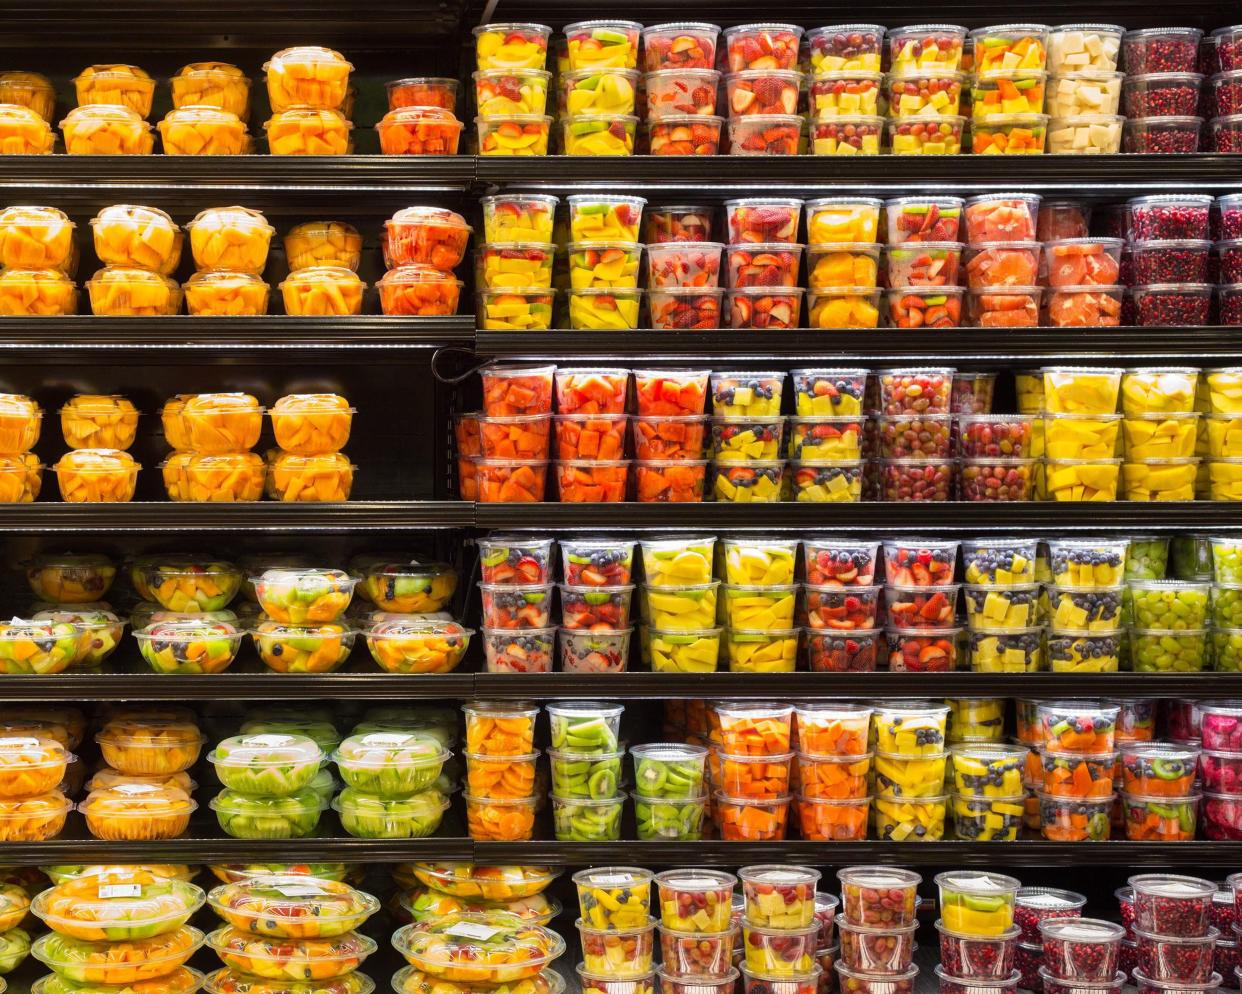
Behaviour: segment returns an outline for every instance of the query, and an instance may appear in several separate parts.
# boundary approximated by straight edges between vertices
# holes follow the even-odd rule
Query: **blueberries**
[[[279,643],[275,643],[272,647],[270,651],[272,655],[278,657],[283,654],[283,646]]]

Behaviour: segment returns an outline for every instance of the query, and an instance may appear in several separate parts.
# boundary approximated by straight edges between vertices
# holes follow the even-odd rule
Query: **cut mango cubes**
[[[280,286],[286,314],[300,316],[341,316],[361,313],[363,292],[367,285],[353,271],[341,267],[321,266],[294,271]]]
[[[62,500],[69,502],[124,502],[132,500],[140,467],[127,452],[109,449],[77,449],[64,454],[54,468],[56,472]]]
[[[48,123],[34,110],[21,106],[0,106],[0,155],[35,155],[50,154],[53,150],[55,138]]]
[[[235,272],[259,274],[265,268],[273,230],[261,213],[239,206],[205,209],[185,226],[190,235],[191,252],[198,268],[203,270],[220,269]]]
[[[307,456],[281,452],[273,460],[270,466],[271,482],[276,499],[287,502],[335,502],[348,500],[352,488],[354,468],[348,457],[341,453]]]
[[[235,115],[243,120],[249,116],[249,98],[251,82],[236,66],[224,62],[207,61],[193,63],[183,66],[170,80],[173,107],[178,109],[189,107],[214,107]]]
[[[159,273],[130,267],[109,266],[98,271],[86,285],[91,303],[92,313],[98,316],[115,316],[144,317],[176,314],[180,307],[182,292],[178,283]]]
[[[265,125],[270,153],[274,155],[347,155],[350,149],[350,134],[353,124],[337,110],[295,107],[275,114]]]
[[[29,317],[58,316],[75,314],[77,309],[77,292],[74,282],[57,269],[0,269],[0,316],[16,316]]]
[[[34,206],[13,206],[0,211],[0,268],[53,269],[69,272],[74,257],[73,233],[75,226],[62,211],[55,208]]]
[[[276,52],[263,67],[265,73],[269,98],[273,111],[280,112],[295,107],[336,110],[345,102],[352,65],[339,53],[331,49],[312,46],[300,46]]]
[[[81,106],[71,111],[59,124],[64,136],[66,154],[75,155],[150,155],[154,148],[154,140],[150,125],[138,114],[124,106]]]
[[[95,253],[108,266],[135,268],[165,275],[171,274],[179,265],[183,237],[181,231],[168,214],[156,208],[128,205],[114,205],[101,211],[91,222]]]
[[[91,105],[106,105],[127,108],[143,119],[150,114],[156,82],[140,67],[121,64],[90,65],[73,80],[79,107]]]
[[[245,124],[235,113],[211,107],[192,107],[171,110],[158,125],[165,155],[241,155],[251,152],[251,145]]]
[[[193,316],[254,316],[267,314],[270,287],[261,277],[251,274],[215,270],[195,273],[183,286],[188,313]]]
[[[301,224],[290,230],[284,239],[286,257],[290,270],[323,265],[340,266],[357,271],[361,261],[362,237],[352,224],[338,221],[314,221]]]

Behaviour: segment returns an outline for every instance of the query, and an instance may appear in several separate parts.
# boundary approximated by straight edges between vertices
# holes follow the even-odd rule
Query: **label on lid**
[[[129,898],[142,896],[142,888],[140,884],[132,883],[130,884],[112,884],[99,886],[96,893],[100,899]]]
[[[802,882],[806,880],[806,874],[790,870],[772,870],[764,872],[760,875],[760,879],[767,881],[784,882]]]
[[[692,877],[678,879],[669,883],[674,889],[697,890],[704,890],[722,888],[724,885],[719,881],[708,878]]]
[[[857,882],[864,884],[871,887],[904,888],[910,886],[910,882],[898,876],[878,872],[872,874],[862,875]]]
[[[497,935],[503,933],[504,929],[471,922],[459,922],[446,929],[443,934],[460,938],[468,938],[483,941],[489,941]]]
[[[1143,890],[1149,893],[1173,897],[1199,896],[1204,893],[1205,887],[1182,881],[1169,881],[1143,885]]]
[[[247,737],[244,741],[244,745],[250,747],[280,748],[296,744],[292,736],[274,733],[267,733]]]
[[[974,876],[963,876],[955,876],[945,883],[952,889],[974,893],[983,893],[990,892],[997,893],[1009,891],[1010,888],[994,880],[989,876],[984,875]]]
[[[289,898],[320,897],[324,896],[324,889],[320,886],[309,884],[290,884],[278,886],[273,889],[282,896]]]
[[[591,878],[590,884],[593,886],[603,886],[607,887],[622,886],[627,886],[634,883],[634,877],[630,874],[620,873],[622,874],[607,874]]]
[[[1063,925],[1058,924],[1055,930],[1057,938],[1061,939],[1095,941],[1105,937],[1111,937],[1114,930],[1098,924],[1083,921],[1079,919],[1068,918],[1059,920],[1068,924]]]
[[[1019,895],[1016,902],[1026,907],[1050,909],[1068,907],[1074,903],[1066,898],[1052,894],[1033,894],[1029,895]]]
[[[364,738],[363,743],[368,746],[384,746],[393,747],[405,745],[409,742],[410,736],[404,733],[389,733],[379,732],[369,734]]]

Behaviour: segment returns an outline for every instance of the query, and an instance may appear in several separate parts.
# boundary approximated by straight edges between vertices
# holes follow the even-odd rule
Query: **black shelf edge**
[[[1242,509],[1230,502],[1176,502],[1148,503],[1119,501],[1093,504],[1045,502],[1015,503],[896,503],[874,502],[827,504],[787,502],[764,504],[691,503],[675,504],[485,504],[475,504],[475,523],[478,528],[556,531],[560,529],[588,528],[639,530],[682,528],[743,530],[810,529],[850,533],[927,532],[968,536],[983,531],[999,530],[1050,535],[1132,529],[1163,534],[1178,531],[1226,530],[1231,532],[1242,529]]]
[[[241,531],[315,534],[332,532],[379,531],[432,528],[464,528],[473,525],[473,504],[457,501],[360,501],[332,504],[261,502],[228,504],[163,502],[97,503],[65,503],[52,501],[0,506],[0,533],[173,532]]]
[[[435,837],[411,840],[359,839],[347,836],[325,836],[295,839],[249,839],[188,837],[168,840],[108,841],[85,837],[51,839],[34,844],[0,843],[0,857],[5,864],[29,866],[50,863],[146,863],[155,861],[178,863],[238,863],[287,860],[294,851],[300,861],[377,862],[423,860],[470,860],[473,844],[469,839]]]
[[[473,346],[475,321],[472,315],[437,318],[399,317],[360,315],[336,318],[275,315],[248,317],[193,317],[186,315],[145,318],[78,316],[21,321],[0,319],[0,361],[31,363],[100,362],[109,363],[156,359],[183,360],[236,358],[251,362],[289,362],[290,349],[296,349],[299,359],[340,362],[427,360],[433,350],[445,347],[469,348]]]
[[[563,360],[581,359],[631,361],[640,354],[644,362],[731,361],[763,360],[796,365],[820,361],[876,368],[891,364],[952,363],[981,368],[1007,362],[1059,363],[1071,359],[1076,363],[1107,365],[1194,360],[1196,364],[1235,359],[1242,351],[1242,331],[1234,327],[1216,326],[1195,328],[1135,327],[1090,329],[1036,328],[1004,331],[964,328],[938,332],[900,329],[846,330],[801,329],[787,332],[722,329],[699,331],[636,330],[623,333],[582,331],[508,332],[477,330],[474,349],[479,357]]]
[[[885,672],[855,673],[743,673],[719,672],[692,674],[629,672],[618,674],[476,674],[473,685],[475,695],[484,699],[612,699],[643,700],[680,699],[763,699],[800,700],[808,698],[933,697],[1033,697],[1040,698],[1089,696],[1126,697],[1179,697],[1205,699],[1242,694],[1242,674],[1213,672],[1169,674],[1146,673],[1076,674],[1067,673]]]
[[[883,841],[817,843],[793,840],[766,842],[703,841],[576,843],[530,841],[519,843],[474,842],[474,859],[486,863],[530,862],[563,866],[623,864],[649,867],[698,865],[735,866],[766,862],[840,866],[856,863],[881,863],[905,866],[1064,866],[1068,865],[1224,867],[1237,863],[1237,842],[1141,843],[1113,839],[1104,844],[1031,841],[984,843],[957,841],[898,843]]]
[[[1017,165],[1004,157],[966,155],[937,157],[888,155],[879,157],[771,156],[758,160],[751,156],[677,157],[640,156],[612,158],[602,167],[596,158],[560,156],[518,158],[477,157],[476,180],[487,185],[554,191],[569,186],[614,191],[623,186],[627,193],[669,193],[677,191],[699,198],[720,199],[780,188],[827,194],[872,191],[936,191],[956,193],[1014,187],[1033,192],[1116,199],[1159,188],[1225,193],[1237,188],[1239,171],[1237,156],[1208,153],[1182,155],[1123,154],[1095,156],[1028,156]],[[819,22],[831,23],[832,18],[820,9]]]

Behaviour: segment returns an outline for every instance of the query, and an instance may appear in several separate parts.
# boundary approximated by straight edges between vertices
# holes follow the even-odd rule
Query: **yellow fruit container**
[[[269,412],[276,441],[285,452],[297,455],[320,455],[339,452],[349,440],[354,409],[344,397],[333,394],[298,394],[283,397],[276,401]]]
[[[188,64],[169,80],[173,107],[178,109],[188,107],[214,107],[233,114],[244,120],[249,116],[251,81],[234,65],[221,62],[207,61]]]
[[[1206,371],[1208,412],[1218,414],[1242,414],[1242,367],[1226,367]]]
[[[668,631],[673,630],[703,630],[715,627],[719,581],[713,581],[708,583],[643,588],[643,603],[645,610],[645,618],[652,628]]]
[[[1165,459],[1149,459],[1137,462],[1126,462],[1122,468],[1124,499],[1134,501],[1189,501],[1194,499],[1196,474],[1200,460],[1196,458],[1169,458]]]
[[[60,411],[61,426],[66,444],[72,449],[100,448],[126,450],[132,446],[136,436],[139,414],[133,403],[125,397],[117,395],[88,395],[80,394],[71,398]]]
[[[30,453],[0,456],[0,503],[26,503],[35,500],[41,491],[43,467],[36,456]]]
[[[0,452],[13,453],[23,453],[32,449],[40,437],[42,413],[37,403],[27,396],[15,394],[0,394]]]
[[[53,269],[69,273],[75,263],[73,236],[75,225],[63,212],[55,208],[36,206],[13,206],[0,211],[0,267],[26,269]]]
[[[151,155],[154,148],[154,138],[150,126],[140,115],[123,106],[82,106],[70,111],[59,125],[63,133],[66,153],[72,155]]]
[[[19,71],[0,71],[0,104],[22,106],[31,109],[50,124],[53,118],[55,106],[55,88],[47,77],[38,73]]]
[[[162,140],[163,153],[167,155],[242,155],[251,152],[251,143],[245,123],[234,113],[216,108],[191,106],[170,111],[158,125]]]
[[[186,225],[190,238],[191,253],[198,268],[204,270],[219,269],[245,273],[261,274],[266,265],[271,239],[274,231],[261,213],[239,206],[205,209]]]
[[[189,429],[183,418],[185,402],[195,395],[180,394],[166,401],[161,411],[161,424],[167,444],[175,450],[187,450],[191,448]]]
[[[1045,477],[1048,499],[1060,502],[1070,501],[1074,502],[1087,501],[1095,502],[1116,500],[1119,481],[1121,458],[1103,459],[1047,459]]]
[[[479,154],[491,156],[525,156],[546,155],[548,151],[548,142],[552,117],[547,115],[529,114],[514,114],[497,117],[475,117]]]
[[[263,410],[254,396],[242,393],[196,394],[185,399],[180,415],[186,434],[187,448],[198,452],[211,454],[237,452],[252,448],[258,441],[262,426]]]
[[[163,466],[165,487],[171,500],[199,502],[247,502],[260,500],[263,495],[265,475],[264,459],[257,453],[247,451],[218,454],[176,452]]]
[[[133,498],[139,466],[127,452],[109,449],[77,449],[64,454],[54,467],[62,500],[66,502],[126,502]]]
[[[1046,415],[1043,420],[1045,455],[1050,459],[1109,459],[1119,454],[1119,435],[1122,419],[1120,415]]]
[[[1222,501],[1242,501],[1242,458],[1222,458],[1211,460],[1208,465],[1210,486],[1209,493],[1210,499]]]
[[[1135,462],[1151,459],[1188,458],[1195,454],[1198,422],[1200,417],[1197,413],[1154,413],[1124,417],[1123,426],[1126,459]]]
[[[343,502],[350,498],[355,468],[343,453],[306,456],[280,452],[272,459],[269,470],[274,498],[286,502]]]
[[[170,275],[180,263],[183,234],[169,215],[160,209],[133,205],[115,205],[102,210],[91,221],[94,249],[99,258],[106,266],[125,267],[147,270],[164,275]]]
[[[1202,452],[1197,445],[1194,455],[1209,455],[1213,458],[1231,458],[1242,457],[1242,413],[1235,415],[1214,414],[1204,419],[1200,424],[1200,428],[1206,428],[1206,447]]]
[[[20,106],[0,106],[0,155],[39,155],[52,153],[55,137],[48,122],[31,108]]]
[[[814,246],[827,244],[875,242],[882,203],[880,199],[861,197],[827,197],[808,201],[805,206],[806,210],[808,244]]]
[[[280,112],[293,107],[335,110],[341,107],[346,98],[352,66],[341,54],[331,49],[313,46],[301,46],[278,51],[262,68],[265,73],[269,99],[273,111]]]
[[[552,32],[549,26],[527,23],[489,23],[474,28],[477,70],[504,69],[544,69],[547,58],[548,41]]]
[[[141,269],[122,267],[107,267],[98,271],[86,285],[90,297],[92,313],[98,316],[150,317],[176,314],[180,307],[182,295],[180,286],[173,280],[160,274]]]
[[[143,119],[150,115],[156,82],[140,67],[120,64],[89,65],[73,81],[79,107],[94,105],[120,106],[128,109]]]
[[[1201,371],[1195,367],[1131,368],[1126,370],[1121,380],[1121,399],[1122,411],[1128,416],[1150,414],[1187,412],[1195,410],[1195,398]]]
[[[793,626],[798,587],[794,584],[764,586],[728,584],[723,587],[724,621],[727,626],[753,631],[760,630],[789,628]]]
[[[74,282],[58,270],[38,269],[1,269],[0,274],[0,316],[34,317],[72,315],[77,311],[77,291]]]
[[[270,288],[260,276],[221,270],[196,272],[183,286],[187,305],[187,312],[192,316],[253,316],[267,314]]]
[[[348,223],[337,221],[314,221],[301,224],[290,230],[283,240],[288,268],[294,270],[318,266],[335,266],[347,268],[356,272],[361,262],[362,239],[357,229]]]
[[[799,638],[799,628],[757,630],[725,628],[725,653],[729,672],[795,672]]]
[[[879,290],[869,287],[842,287],[817,293],[813,291],[808,298],[809,314],[809,327],[823,329],[873,329],[879,325]]]
[[[880,245],[872,243],[841,243],[818,246],[808,250],[808,283],[811,291],[833,288],[846,288],[850,287],[873,288],[877,286]]]
[[[1029,415],[1042,414],[1044,409],[1044,391],[1042,370],[1020,370],[1015,373],[1015,381],[1017,396],[1017,413]]]
[[[352,270],[333,266],[319,266],[293,271],[280,285],[286,314],[300,316],[338,316],[361,314],[363,295],[366,285]]]
[[[271,155],[346,155],[351,151],[350,133],[354,125],[337,110],[296,107],[275,114],[264,126]]]
[[[1116,410],[1121,378],[1123,370],[1115,368],[1044,367],[1042,370],[1046,411],[1050,413],[1085,414],[1113,414]]]

